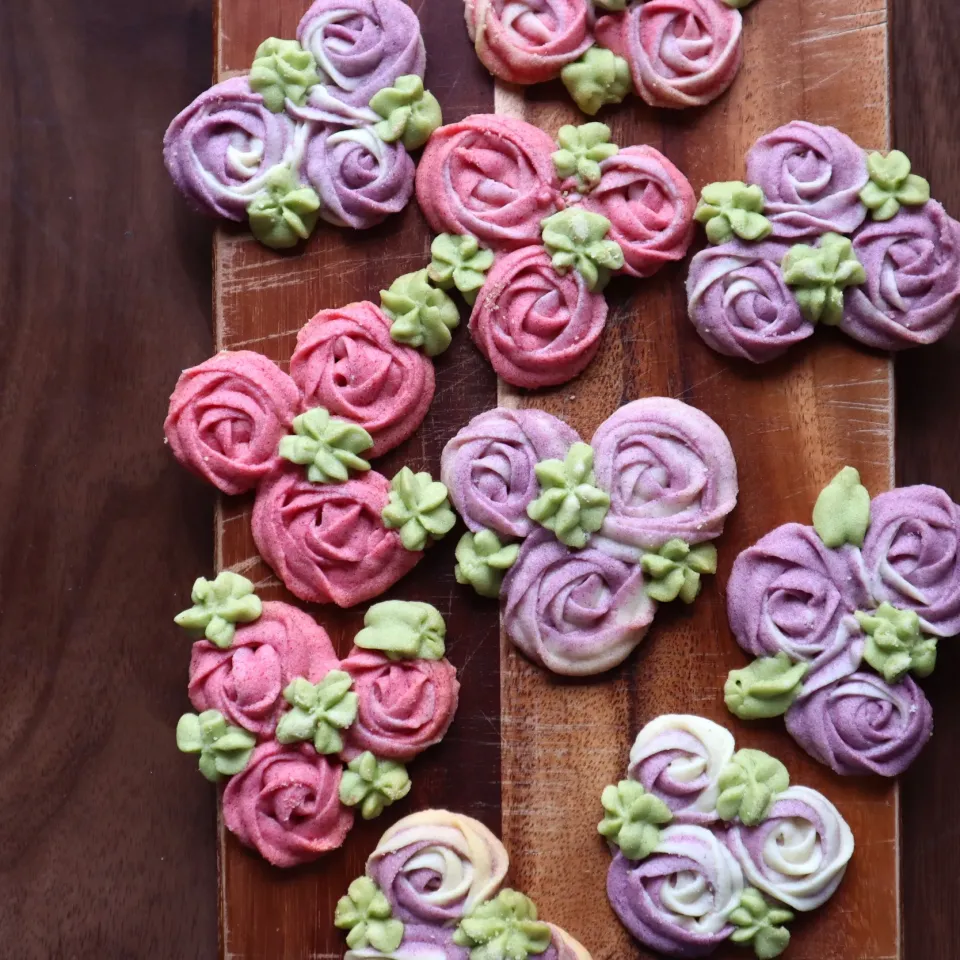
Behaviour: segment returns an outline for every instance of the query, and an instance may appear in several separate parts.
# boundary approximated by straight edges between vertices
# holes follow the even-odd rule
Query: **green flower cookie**
[[[493,899],[480,904],[461,921],[453,937],[454,943],[470,950],[470,960],[526,960],[527,956],[545,953],[551,944],[552,936],[549,925],[539,921],[536,908],[532,901],[524,895],[511,889],[504,889]]]
[[[553,459],[542,461],[535,466],[535,472],[540,485],[541,495],[526,507],[528,516],[555,534],[563,544],[577,549],[585,547],[592,533],[600,529],[610,505],[610,495],[597,487],[593,467],[593,452],[589,445],[579,441],[571,446],[564,461]]]
[[[866,272],[856,257],[850,239],[835,233],[826,233],[816,248],[802,243],[791,247],[782,261],[781,269],[785,283],[792,288],[803,315],[812,323],[822,322],[828,325],[838,325],[842,319],[845,287],[866,283]]]
[[[354,642],[357,647],[383,652],[390,660],[409,659],[439,660],[445,655],[445,622],[437,609],[426,602],[391,600],[373,604],[364,616],[364,627],[356,636]]]
[[[263,244],[273,249],[287,249],[308,238],[315,227],[321,206],[320,198],[312,187],[301,185],[288,167],[277,165],[267,172],[265,193],[252,201],[246,209],[252,234]]]
[[[453,300],[442,290],[432,286],[429,281],[427,268],[399,277],[391,286],[389,290],[381,291],[381,300],[384,311],[392,321],[390,335],[397,342],[416,348],[423,348],[427,355],[433,357],[447,349],[452,339],[451,332],[459,323],[459,313]]]
[[[372,97],[369,103],[370,108],[383,119],[374,126],[375,133],[386,143],[401,140],[406,150],[415,150],[423,146],[435,130],[442,125],[442,110],[435,96],[424,88],[422,79],[416,75],[399,76],[392,87],[382,89]]]
[[[373,441],[368,432],[358,425],[331,417],[324,407],[316,407],[294,418],[292,426],[295,435],[283,437],[279,445],[279,456],[296,464],[308,466],[307,479],[314,483],[342,483],[348,479],[349,470],[368,471],[371,465],[358,455],[373,447]]]
[[[772,960],[784,952],[790,941],[790,934],[784,925],[794,919],[793,913],[779,904],[772,905],[767,902],[758,889],[747,887],[741,895],[740,904],[730,915],[730,923],[737,928],[731,935],[731,941],[741,945],[752,945],[758,960]]]
[[[299,106],[304,104],[310,89],[320,82],[313,53],[303,48],[297,40],[286,40],[270,37],[258,47],[248,79],[251,89],[262,96],[265,104],[271,112],[279,113],[284,110],[287,99]]]
[[[907,156],[899,150],[893,150],[885,157],[876,151],[867,156],[867,167],[870,179],[860,194],[860,199],[871,212],[872,218],[879,221],[889,220],[897,214],[901,206],[920,206],[929,201],[931,195],[928,180],[911,173],[911,163]]]
[[[429,279],[441,289],[448,290],[454,287],[461,293],[468,304],[472,305],[485,281],[487,272],[494,263],[494,253],[490,250],[481,248],[475,237],[468,235],[442,234],[434,239],[431,246],[432,261],[427,270]]]
[[[577,180],[577,188],[582,193],[588,192],[601,180],[601,162],[617,154],[620,148],[610,142],[611,132],[608,126],[597,121],[579,126],[567,125],[560,128],[558,135],[560,149],[551,156],[559,179],[565,180],[575,176]]]
[[[303,677],[296,677],[283,691],[284,698],[293,708],[282,715],[277,727],[276,738],[282,744],[310,741],[319,754],[333,754],[342,751],[343,743],[340,731],[349,727],[355,721],[358,705],[358,695],[351,691],[352,677],[342,670],[331,670],[319,683],[313,684]]]
[[[399,529],[402,544],[407,550],[422,551],[427,546],[429,538],[440,539],[456,524],[456,516],[449,505],[447,488],[440,481],[433,481],[428,472],[415,473],[408,467],[403,467],[392,480],[387,506],[382,510],[382,518],[385,526],[391,529]]]
[[[572,98],[583,112],[591,116],[595,115],[604,105],[620,103],[633,88],[629,62],[612,51],[598,46],[592,46],[578,60],[565,66],[561,72],[561,79]],[[604,0],[608,4],[619,4],[619,10],[624,9],[625,0]]]
[[[736,236],[743,240],[754,241],[765,239],[772,232],[772,224],[763,214],[765,202],[764,195],[760,187],[737,181],[711,183],[704,187],[694,216],[697,221],[704,224],[709,241],[714,244],[726,243]]]
[[[641,562],[642,569],[650,578],[645,587],[648,596],[659,602],[670,602],[678,597],[685,603],[692,603],[699,593],[701,586],[701,574],[716,574],[717,564],[717,551],[713,544],[702,544],[692,548],[682,539],[669,540],[657,553],[644,553]]]
[[[245,768],[256,745],[256,737],[237,726],[229,725],[218,710],[208,710],[197,715],[188,713],[181,716],[176,728],[176,740],[178,748],[185,753],[199,754],[199,770],[211,783],[239,773]]]
[[[777,759],[761,751],[748,749],[738,750],[721,771],[718,780],[717,812],[722,820],[729,821],[737,818],[748,827],[756,826],[764,820],[777,796],[789,787],[789,775],[785,766]]]
[[[610,221],[602,215],[576,208],[571,208],[546,218],[542,223],[542,240],[551,257],[554,269],[563,276],[572,268],[582,276],[588,288],[595,292],[601,291],[609,281],[611,271],[621,269],[625,263],[622,250],[616,242],[605,238],[611,227]]]
[[[177,625],[193,633],[202,633],[205,638],[220,648],[225,649],[231,645],[235,634],[235,624],[252,622],[258,619],[262,612],[262,603],[254,592],[254,586],[248,579],[231,571],[222,571],[213,582],[201,577],[195,581],[191,594],[194,606],[178,614],[173,620]]]
[[[772,657],[758,658],[745,668],[730,671],[724,686],[724,697],[727,708],[740,719],[749,720],[770,718],[784,714],[798,697],[802,689],[802,682],[809,668],[807,663],[793,663],[785,652],[781,652]]]
[[[604,810],[604,818],[598,825],[598,832],[618,847],[627,859],[638,861],[643,859],[652,853],[660,842],[661,833],[660,828],[672,821],[672,812],[662,800],[646,791],[640,783],[628,779],[604,788],[601,799]]]
[[[371,948],[381,953],[389,953],[398,949],[402,941],[404,933],[404,924],[398,919],[393,918],[390,904],[375,882],[368,877],[362,876],[351,883],[345,896],[341,897],[337,904],[334,919],[335,927],[348,931],[346,939],[348,946],[353,950]]]
[[[362,818],[369,820],[381,815],[383,809],[407,795],[411,787],[411,782],[403,764],[387,760],[378,760],[371,751],[366,751],[348,763],[347,767],[342,776],[339,795],[342,803],[348,806],[359,806]]]
[[[861,548],[870,522],[870,495],[861,483],[858,471],[851,467],[844,467],[820,493],[813,509],[813,525],[816,532],[826,546],[830,548],[838,548],[848,544]]]
[[[891,684],[899,682],[911,670],[918,677],[930,676],[936,666],[937,640],[922,633],[919,616],[913,611],[899,609],[884,601],[872,614],[857,610],[855,616],[863,631],[867,636],[864,652],[864,659]]]
[[[455,552],[456,559],[455,576],[458,583],[471,585],[479,595],[493,598],[499,595],[504,574],[516,561],[519,551],[519,544],[503,544],[493,531],[485,529],[475,533],[468,532],[460,539]]]

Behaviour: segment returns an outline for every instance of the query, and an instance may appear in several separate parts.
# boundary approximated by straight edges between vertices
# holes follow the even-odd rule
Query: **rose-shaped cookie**
[[[497,249],[510,249],[540,242],[541,221],[556,211],[560,203],[559,186],[551,158],[556,146],[548,135],[530,124],[509,117],[493,115],[473,115],[458,123],[442,127],[434,133],[423,153],[417,172],[417,200],[435,233],[471,234],[484,244]]]
[[[470,331],[479,349],[485,354],[500,377],[513,385],[534,389],[566,382],[581,372],[595,355],[607,317],[607,303],[602,294],[591,292],[580,274],[574,270],[561,277],[553,267],[549,254],[540,247],[529,247],[501,256],[491,270],[474,306],[469,325]]]
[[[309,862],[341,845],[353,822],[354,812],[340,803],[341,763],[317,754],[311,745],[284,746],[274,741],[266,741],[256,748],[246,768],[228,782],[223,795],[223,816],[225,825],[244,844],[254,848],[268,861],[278,867],[289,867]]]
[[[426,67],[426,56],[417,16],[403,0],[316,0],[301,20],[297,32],[297,40],[313,54],[321,80],[333,95],[354,106],[366,106],[375,93],[394,84],[398,77],[413,74],[422,77]]]
[[[874,674],[862,672],[849,675],[801,696],[787,712],[785,718],[787,729],[802,747],[818,760],[842,775],[878,774],[882,776],[897,776],[910,765],[931,735],[933,722],[931,705],[913,679],[907,675],[899,684],[890,685]]]
[[[583,198],[583,207],[606,217],[611,225],[608,237],[619,244],[625,258],[624,273],[647,278],[669,262],[681,259],[686,254],[694,235],[693,213],[696,206],[696,198],[689,183],[682,173],[656,149],[644,145],[626,147],[600,164],[602,175],[598,184]]]
[[[780,265],[790,246],[777,242],[747,243],[735,241],[702,250],[692,259],[686,284],[689,317],[705,342],[719,353],[760,363],[775,359],[791,346],[813,334],[815,326],[804,317],[790,288],[785,284]]]
[[[853,252],[867,271],[867,282],[846,292],[841,329],[862,343],[885,350],[895,350],[932,343],[944,337],[953,325],[960,310],[960,223],[948,216],[940,204],[930,200],[920,208],[904,207],[891,220],[867,222],[853,238]]]
[[[851,830],[835,806],[820,793],[802,786],[791,786],[778,796],[764,821],[759,826],[747,828],[737,823],[728,830],[727,842],[742,868],[748,884],[799,911],[810,911],[822,905],[833,895],[843,877],[854,849],[854,840]]]
[[[851,233],[864,221],[867,212],[858,195],[868,180],[865,154],[855,142],[836,129],[803,121],[794,121],[760,138],[747,155],[747,181],[761,188],[766,199],[765,214],[773,221],[775,236],[797,238],[818,236],[826,232]]]
[[[356,229],[367,229],[380,223],[388,216],[405,208],[413,192],[415,170],[413,161],[400,143],[384,143],[369,126],[345,129],[321,128],[308,141],[305,160],[306,178],[321,198],[320,216],[331,223]]]
[[[406,762],[443,738],[453,719],[458,701],[459,685],[454,667],[446,660],[410,659],[392,660],[379,652],[355,648],[339,667],[353,678],[353,689],[359,697],[357,718],[345,734],[344,756],[350,758],[368,750],[379,758]]]
[[[734,753],[734,737],[724,728],[700,717],[683,715],[663,715],[648,723],[639,733],[631,749],[628,776],[665,803],[677,822],[709,825],[717,821],[716,807],[719,775]]]
[[[653,106],[675,108],[702,106],[720,96],[732,83],[742,61],[742,18],[740,12],[717,0],[649,0],[649,2],[631,5],[626,11],[599,19],[595,30],[598,43],[624,57],[630,64],[635,87],[644,100]]]
[[[423,553],[404,549],[397,531],[385,528],[380,515],[387,502],[391,484],[374,470],[340,484],[310,484],[301,469],[291,465],[276,468],[259,488],[252,517],[252,533],[257,549],[291,592],[302,600],[348,607],[381,594],[416,565]]]
[[[610,493],[611,505],[595,545],[634,562],[639,548],[656,550],[674,538],[693,544],[716,538],[723,530],[724,519],[736,504],[738,486],[735,461],[728,439],[716,423],[698,409],[670,398],[645,398],[623,406],[602,424],[593,437],[597,485]]]
[[[794,661],[814,662],[831,653],[837,641],[842,618],[868,606],[870,596],[859,553],[851,547],[835,550],[828,549],[812,527],[792,523],[776,528],[738,556],[734,564],[727,587],[728,618],[735,637],[742,648],[756,657],[769,657],[783,651]]]
[[[327,634],[310,616],[290,605],[278,602],[266,602],[258,619],[237,629],[230,646],[223,650],[205,639],[194,643],[190,664],[189,697],[196,711],[217,710],[230,722],[263,738],[272,737],[279,715],[285,707],[282,692],[295,677],[303,677],[313,683],[319,682],[329,671],[338,667],[338,659]]]
[[[493,896],[506,875],[508,864],[506,852],[499,840],[484,826],[473,818],[437,810],[428,810],[408,816],[387,831],[367,862],[366,874],[374,880],[387,898],[395,915],[407,923],[449,924],[469,914],[479,905]]]
[[[691,825],[671,825],[666,828],[654,853],[642,861],[631,861],[618,851],[609,869],[607,881],[608,897],[619,918],[636,938],[657,950],[674,957],[698,957],[709,953],[733,932],[728,917],[739,904],[744,887],[743,874],[737,862],[717,835],[705,828]]]
[[[172,396],[164,426],[166,439],[179,462],[226,494],[239,494],[252,489],[274,465],[280,438],[288,431],[301,400],[296,384],[272,362],[261,354],[249,351],[220,352],[202,364],[182,372]]]
[[[433,364],[421,352],[395,342],[390,335],[390,321],[378,307],[366,301],[340,308],[320,311],[299,333],[290,366],[291,376],[303,392],[305,407],[323,406],[334,416],[347,419],[363,427],[375,442],[368,456],[379,456],[402,442],[418,428],[433,398],[435,381]]]
[[[508,636],[527,656],[554,672],[574,676],[593,675],[621,663],[645,635],[655,611],[655,604],[645,593],[642,569],[589,547],[573,553],[546,530],[541,530],[528,537],[503,583],[503,625]]]
[[[871,524],[864,542],[863,553],[873,592],[878,599],[891,602],[898,607],[912,609],[919,615],[925,632],[942,637],[950,637],[960,633],[960,509],[943,490],[931,486],[919,485],[880,494],[871,502]]]
[[[468,28],[480,60],[494,76],[511,83],[531,84],[555,79],[565,65],[577,59],[591,44],[588,28],[592,11],[587,0],[466,0],[466,13]]]
[[[490,529],[504,537],[526,537],[536,526],[526,513],[528,505],[539,495],[539,486],[534,470],[537,463],[547,459],[563,459],[571,445],[578,440],[577,434],[565,422],[542,411],[498,408],[477,415],[445,445],[441,459],[441,479],[448,489],[452,503],[471,531]]]
[[[265,191],[268,170],[279,164],[298,165],[299,142],[295,136],[295,124],[286,114],[274,114],[265,106],[261,95],[252,91],[246,77],[235,77],[214,86],[202,94],[173,120],[164,136],[164,162],[177,187],[200,211],[238,221],[246,221],[248,204]]]

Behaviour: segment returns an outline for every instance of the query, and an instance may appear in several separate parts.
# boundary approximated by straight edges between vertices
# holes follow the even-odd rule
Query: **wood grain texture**
[[[723,705],[722,686],[728,670],[748,660],[733,641],[726,619],[724,588],[735,555],[780,522],[808,521],[818,491],[844,464],[855,464],[875,494],[892,486],[892,368],[887,357],[866,351],[831,331],[821,331],[797,351],[760,369],[719,356],[704,346],[686,317],[683,262],[648,281],[616,280],[607,291],[613,308],[599,356],[578,381],[533,397],[500,385],[501,403],[534,405],[564,418],[587,438],[621,403],[644,396],[666,395],[687,401],[714,417],[730,438],[738,463],[741,500],[718,544],[721,568],[690,610],[661,609],[644,643],[623,666],[588,683],[557,682],[531,665],[504,639],[501,664],[504,841],[511,852],[515,882],[589,947],[596,960],[646,957],[616,920],[604,897],[609,854],[594,836],[599,789],[623,776],[630,744],[641,726],[660,713],[700,713],[733,729],[738,745],[764,749],[785,760],[793,781],[821,789],[838,805],[854,831],[858,850],[842,886],[826,907],[795,925],[789,955],[796,960],[900,958],[897,787],[888,783],[840,779],[799,750],[778,722],[762,725],[738,723]],[[745,153],[759,135],[798,117],[840,128],[866,148],[888,146],[886,9],[880,0],[763,0],[745,12],[745,63],[730,92],[706,109],[670,115],[630,100],[602,118],[612,126],[617,144],[650,143],[666,154],[690,179],[697,193],[705,183],[743,177]],[[578,116],[556,87],[526,92],[498,85],[496,110],[521,117],[552,133]],[[714,957],[743,956],[732,944]]]

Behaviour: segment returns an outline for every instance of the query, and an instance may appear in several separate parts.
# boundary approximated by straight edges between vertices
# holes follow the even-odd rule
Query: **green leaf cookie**
[[[364,876],[353,881],[348,888],[348,893],[338,901],[333,922],[337,928],[348,931],[346,939],[348,946],[353,950],[371,948],[382,953],[389,953],[398,949],[403,939],[404,925],[399,919],[393,918],[390,904],[375,882],[368,877]]]
[[[818,247],[801,244],[791,247],[782,261],[781,269],[785,283],[790,286],[805,318],[814,324],[821,322],[827,325],[840,325],[843,313],[844,289],[850,286],[866,283],[866,272],[854,253],[850,239],[835,233],[827,233],[821,238]]]
[[[551,257],[554,268],[560,275],[564,275],[574,268],[583,278],[589,290],[596,292],[603,290],[609,281],[611,272],[623,268],[624,258],[622,250],[616,241],[605,239],[611,227],[610,221],[601,215],[577,208],[571,208],[546,218],[542,223],[542,240]]]
[[[647,792],[640,783],[628,779],[604,788],[601,799],[604,810],[604,818],[598,825],[598,832],[609,841],[619,847],[625,858],[637,861],[649,856],[659,844],[661,836],[660,828],[672,821],[672,812],[661,799]]]
[[[348,806],[359,806],[362,818],[369,820],[381,815],[383,809],[407,795],[411,787],[411,781],[403,764],[387,760],[378,760],[371,751],[366,751],[348,763],[347,767],[342,776],[339,795],[342,803]]]
[[[499,595],[504,574],[516,561],[519,551],[519,544],[503,544],[493,531],[485,529],[475,533],[468,532],[460,539],[455,552],[456,559],[455,576],[458,583],[471,585],[479,595],[492,598]]]
[[[434,131],[442,125],[442,110],[435,96],[424,88],[422,79],[416,75],[405,75],[397,78],[392,87],[382,89],[372,97],[369,103],[370,108],[383,119],[373,127],[375,132],[385,143],[401,140],[406,150],[416,150],[424,145]]]
[[[725,703],[730,712],[741,719],[750,720],[770,718],[784,714],[800,694],[803,680],[810,666],[805,663],[793,663],[785,652],[781,652],[773,657],[758,658],[745,668],[730,671],[724,687]]]
[[[450,344],[452,339],[451,330],[458,326],[460,319],[456,305],[446,292],[430,285],[427,268],[399,277],[388,290],[381,290],[381,302],[385,313],[392,321],[390,334],[395,341],[416,348],[422,348],[427,355],[432,357],[441,354]]]
[[[283,744],[310,741],[319,754],[332,754],[340,752],[344,747],[340,731],[348,728],[355,721],[358,705],[358,695],[351,690],[352,678],[347,672],[332,669],[318,684],[313,684],[303,677],[296,677],[283,691],[284,698],[291,705],[291,709],[282,715],[276,730],[277,740]]]
[[[388,600],[373,604],[364,616],[364,627],[357,635],[354,641],[356,646],[383,652],[390,660],[419,659],[440,660],[445,654],[445,623],[439,611],[431,604],[415,601]]]
[[[721,771],[718,780],[719,793],[716,810],[722,820],[730,821],[738,818],[745,826],[756,826],[764,820],[777,796],[789,787],[789,775],[785,766],[777,759],[761,751],[748,749],[738,750]]]
[[[308,481],[315,483],[342,483],[348,479],[350,470],[359,471],[368,471],[371,465],[358,455],[373,447],[373,441],[368,432],[358,425],[332,417],[324,407],[315,407],[293,419],[293,435],[282,438],[279,445],[279,456],[296,464],[306,466]]]
[[[641,560],[642,569],[650,578],[645,587],[648,596],[659,602],[670,602],[678,597],[686,604],[692,603],[699,593],[701,586],[701,574],[716,574],[717,564],[717,550],[712,544],[702,544],[692,548],[680,538],[669,541],[655,553],[645,553]]]
[[[173,620],[177,625],[195,634],[202,634],[208,641],[225,650],[232,644],[235,633],[235,624],[252,622],[258,619],[262,612],[262,603],[255,594],[252,582],[242,576],[231,571],[223,571],[212,581],[200,577],[194,583],[191,594],[194,606],[178,614]]]
[[[176,732],[177,747],[184,753],[199,754],[199,770],[209,781],[216,782],[240,772],[245,768],[256,745],[256,737],[237,726],[229,725],[218,710],[208,710],[197,715],[188,713],[183,715],[178,722]]]
[[[440,481],[433,481],[428,472],[415,473],[408,467],[403,467],[392,480],[387,506],[382,510],[382,519],[386,527],[399,530],[402,544],[409,551],[423,551],[431,539],[440,539],[456,524],[456,516],[449,505],[447,488]]]

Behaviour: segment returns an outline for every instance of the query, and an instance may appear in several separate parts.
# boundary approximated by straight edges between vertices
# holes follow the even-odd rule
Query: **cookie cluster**
[[[337,905],[333,922],[346,933],[347,950],[343,960],[389,957],[407,960],[592,960],[587,950],[564,930],[540,920],[535,904],[522,893],[503,887],[510,861],[501,842],[476,819],[442,810],[426,810],[406,817],[388,829],[367,861],[365,875],[353,881]]]
[[[587,446],[566,423],[542,411],[497,408],[479,415],[447,443],[441,458],[441,475],[452,502],[469,529],[457,545],[456,579],[485,596],[501,597],[503,628],[513,642],[531,659],[555,673],[576,676],[597,674],[622,662],[644,637],[660,603],[678,599],[691,604],[699,593],[702,575],[716,572],[716,550],[710,541],[718,537],[737,498],[736,464],[728,440],[717,424],[699,410],[669,398],[646,398],[625,405],[602,423]]]
[[[572,98],[586,114],[595,115],[604,105],[620,103],[632,89],[651,106],[678,109],[705,105],[720,96],[731,85],[741,65],[743,54],[741,12],[752,0],[535,0],[465,0],[466,25],[480,60],[493,75],[512,84],[533,84],[561,78]]]
[[[474,340],[502,379],[518,387],[537,388],[564,383],[579,374],[596,354],[609,309],[602,291],[614,273],[647,278],[667,263],[683,258],[693,238],[695,197],[687,179],[662,154],[648,146],[616,147],[608,127],[599,123],[562,127],[556,144],[546,133],[523,121],[499,115],[475,115],[435,131],[424,151],[417,175],[417,200],[436,237],[427,276],[436,288],[459,291],[473,308],[468,327]]]
[[[164,160],[180,192],[201,212],[248,224],[257,239],[270,248],[290,248],[309,236],[319,219],[351,229],[368,229],[407,206],[413,191],[414,163],[409,153],[423,145],[442,120],[439,103],[423,86],[426,56],[417,15],[401,0],[316,0],[299,23],[295,40],[269,38],[257,49],[250,73],[212,86],[174,119],[164,138]]]
[[[382,455],[410,436],[420,424],[434,396],[434,367],[429,357],[409,343],[425,346],[423,338],[396,332],[434,321],[449,335],[444,308],[457,318],[457,310],[442,291],[432,290],[419,306],[393,292],[420,275],[403,276],[383,295],[383,308],[367,301],[320,312],[300,330],[287,374],[277,364],[255,351],[224,351],[180,375],[163,429],[172,452],[182,464],[229,496],[256,490],[251,529],[258,551],[290,591],[304,601],[348,607],[381,594],[417,564],[427,546],[447,533],[455,523],[444,486],[425,473],[403,468],[390,480],[372,469],[367,459]]]
[[[614,911],[633,936],[645,946],[674,958],[704,957],[728,940],[752,948],[760,960],[777,957],[788,947],[794,912],[809,912],[823,905],[837,890],[854,850],[853,833],[835,806],[818,791],[790,783],[788,771],[779,760],[759,750],[735,749],[734,737],[724,728],[699,716],[663,715],[645,725],[632,747],[626,779],[603,789],[604,818],[597,827],[615,855],[607,879],[607,893]]]
[[[932,733],[932,707],[913,677],[927,677],[935,668],[938,639],[960,634],[960,509],[942,489],[923,485],[898,489],[870,498],[855,469],[846,466],[821,494],[814,509],[812,527],[791,522],[772,531],[736,559],[728,585],[728,621],[741,648],[758,658],[746,668],[731,671],[724,690],[728,708],[744,720],[784,715],[787,730],[806,751],[839,774],[897,776],[909,767]]]
[[[720,353],[759,363],[774,359],[812,334],[818,324],[836,326],[859,342],[886,351],[933,343],[946,335],[960,311],[960,227],[931,196],[928,182],[911,171],[911,163],[901,151],[865,153],[851,138],[833,128],[796,120],[760,138],[747,155],[747,182],[721,182],[705,186],[696,213],[712,245],[692,258],[687,283],[689,317],[705,342]]]
[[[347,658],[339,659],[325,630],[306,614],[285,602],[261,602],[248,579],[226,570],[213,581],[198,578],[191,593],[194,606],[175,617],[176,623],[197,637],[191,654],[188,693],[196,714],[184,714],[177,726],[177,744],[182,751],[199,755],[200,772],[212,782],[227,780],[221,801],[226,828],[278,868],[310,862],[342,844],[357,812],[369,820],[410,791],[410,780],[404,765],[443,737],[452,722],[458,701],[459,685],[454,667],[445,659],[445,623],[436,608],[421,602],[389,601],[371,606]]]

